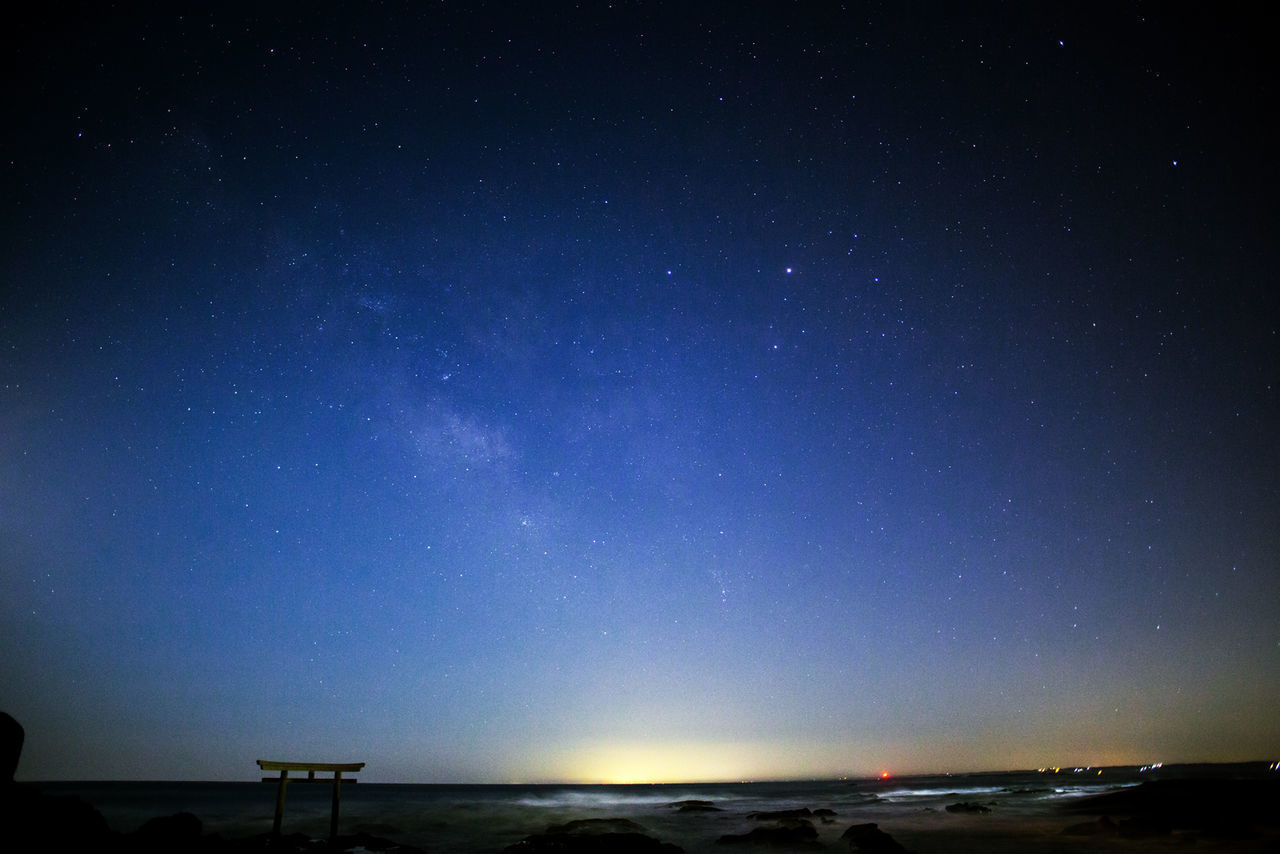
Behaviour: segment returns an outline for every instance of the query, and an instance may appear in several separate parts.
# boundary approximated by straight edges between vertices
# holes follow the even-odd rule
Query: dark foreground
[[[193,854],[252,854],[256,852],[281,852],[285,854],[340,851],[394,852],[398,854],[419,854],[419,849],[365,833],[338,837],[331,845],[327,839],[315,839],[305,834],[285,834],[274,838],[270,833],[232,839],[205,832],[202,821],[195,815],[185,812],[152,818],[131,832],[123,833],[112,829],[99,811],[77,797],[49,795],[30,785],[10,784],[0,788],[0,850],[19,852],[50,851],[159,854],[186,852]]]
[[[679,854],[683,851],[846,851],[876,854],[966,852],[1116,852],[1280,852],[1280,779],[1170,779],[1149,781],[1096,796],[1079,798],[1037,814],[1003,812],[998,800],[953,801],[943,809],[923,808],[903,817],[846,809],[844,815],[819,803],[780,810],[734,813],[726,801],[691,799],[662,804],[671,822],[658,828],[624,817],[580,818],[533,828],[518,840],[475,839],[472,850],[526,854]],[[196,854],[252,854],[258,852],[436,852],[437,846],[413,845],[354,826],[354,832],[330,843],[309,833],[233,835],[207,831],[200,818],[188,812],[156,817],[125,833],[111,827],[100,811],[76,796],[49,794],[30,784],[9,784],[0,789],[0,848],[13,851],[68,850],[75,852],[192,852]],[[711,837],[680,836],[681,816],[691,821],[716,820],[723,832]]]

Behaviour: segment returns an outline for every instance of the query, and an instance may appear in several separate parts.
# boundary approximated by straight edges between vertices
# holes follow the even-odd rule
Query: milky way
[[[4,293],[0,305],[0,705],[28,728],[21,776],[38,778],[253,779],[255,758],[366,761],[369,779],[414,781],[733,779],[1169,761],[1272,759],[1278,750],[1280,492],[1273,72],[1257,22],[1121,3],[1089,11],[999,7],[932,12],[810,4],[690,9],[664,4],[550,11],[330,7],[282,13],[96,11],[7,36],[15,62],[4,97]]]

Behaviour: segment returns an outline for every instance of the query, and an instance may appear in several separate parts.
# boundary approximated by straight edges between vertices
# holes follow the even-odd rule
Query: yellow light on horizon
[[[626,784],[745,781],[759,778],[761,774],[786,772],[777,765],[777,748],[744,743],[662,742],[612,742],[587,745],[573,752],[563,768],[567,777],[583,783]]]
[[[741,758],[736,761],[722,748],[698,744],[662,745],[614,745],[594,751],[583,757],[582,775],[606,783],[623,784],[729,780],[740,778],[743,765]]]

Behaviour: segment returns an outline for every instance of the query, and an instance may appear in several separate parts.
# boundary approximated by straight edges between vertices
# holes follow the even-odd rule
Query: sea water
[[[366,832],[427,849],[432,854],[478,854],[499,851],[527,836],[576,819],[626,818],[643,826],[649,835],[696,853],[726,850],[715,841],[725,834],[743,834],[760,824],[749,813],[806,808],[833,810],[835,817],[812,819],[822,845],[835,844],[850,825],[874,822],[908,848],[960,850],[998,850],[1027,850],[1032,838],[1060,839],[1063,828],[1082,819],[1063,808],[1074,800],[1137,784],[1154,776],[1150,769],[1109,768],[928,776],[874,780],[698,784],[615,785],[438,785],[361,783],[341,787],[340,833]],[[275,783],[92,783],[39,784],[49,794],[78,796],[98,808],[114,830],[129,833],[151,817],[185,811],[199,816],[206,832],[234,838],[270,832],[276,799]],[[324,838],[329,826],[331,785],[298,781],[289,784],[282,831]],[[712,802],[717,811],[680,811],[674,804],[691,800]],[[956,813],[945,808],[960,802],[986,806],[990,813]],[[1165,778],[1179,772],[1161,768]]]

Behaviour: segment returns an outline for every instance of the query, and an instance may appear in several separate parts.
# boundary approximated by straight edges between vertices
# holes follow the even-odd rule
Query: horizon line
[[[1104,772],[1110,770],[1166,770],[1178,768],[1214,766],[1278,766],[1275,760],[1253,759],[1247,760],[1095,765],[1048,765],[1037,768],[997,769],[867,774],[841,776],[781,777],[729,780],[693,779],[640,781],[526,780],[457,782],[453,781],[419,781],[397,780],[360,782],[345,777],[341,782],[362,785],[409,785],[467,787],[532,786],[621,787],[748,785],[794,783],[882,783],[928,777],[944,777],[1019,774],[1071,775],[1088,771]],[[141,784],[185,783],[239,783],[271,786],[276,780],[227,778],[215,779],[189,778],[56,778],[22,779],[17,774],[14,784],[136,783]],[[288,782],[332,782],[331,778],[309,780],[304,777],[291,777]]]

